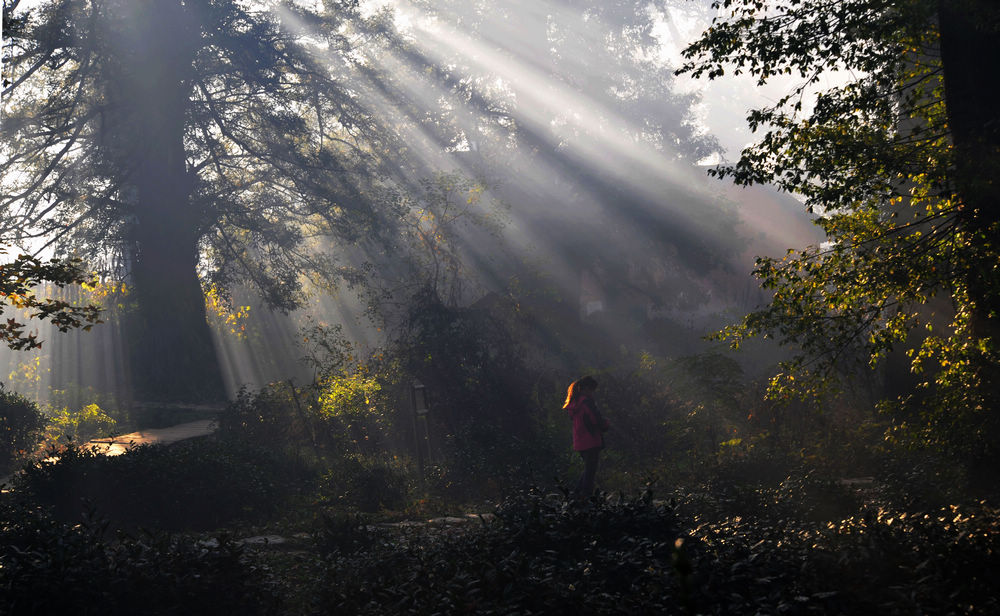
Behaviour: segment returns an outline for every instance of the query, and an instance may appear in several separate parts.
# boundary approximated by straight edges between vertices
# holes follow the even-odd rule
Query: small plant
[[[371,548],[375,537],[369,529],[369,521],[364,515],[356,513],[324,512],[317,519],[316,528],[312,534],[313,543],[321,556],[327,556],[343,553],[347,554],[356,553],[361,550]]]

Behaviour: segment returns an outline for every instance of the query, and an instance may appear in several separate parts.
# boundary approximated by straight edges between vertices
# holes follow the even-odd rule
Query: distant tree
[[[304,249],[312,237],[331,236],[351,241],[379,231],[381,222],[371,194],[381,154],[401,150],[378,130],[378,122],[351,94],[352,52],[369,40],[355,1],[328,2],[322,15],[304,10],[297,3],[251,3],[228,0],[53,0],[23,8],[18,0],[4,0],[4,72],[0,216],[0,237],[9,242],[33,242],[104,263],[102,274],[127,278],[137,303],[132,343],[133,377],[139,395],[154,398],[217,398],[223,395],[220,373],[206,322],[202,284],[247,283],[272,306],[287,310],[301,303],[300,274],[331,275],[336,270],[327,253]]]
[[[785,259],[758,259],[755,274],[774,295],[771,302],[722,334],[736,345],[751,336],[771,336],[800,350],[771,383],[773,396],[820,393],[837,371],[854,360],[874,367],[894,351],[905,350],[918,385],[900,396],[913,413],[899,420],[930,443],[944,443],[982,460],[998,453],[1000,374],[1000,127],[996,110],[1000,85],[1000,9],[988,0],[845,0],[830,2],[727,0],[714,3],[720,17],[683,53],[690,60],[680,71],[712,79],[746,72],[762,83],[778,75],[799,75],[802,84],[772,106],[749,112],[750,128],[766,130],[758,143],[744,150],[738,163],[713,172],[742,184],[770,183],[803,196],[808,209],[817,213],[828,240],[820,246],[790,252]],[[847,77],[845,85],[821,91],[811,107],[804,100],[826,72],[838,70]]]

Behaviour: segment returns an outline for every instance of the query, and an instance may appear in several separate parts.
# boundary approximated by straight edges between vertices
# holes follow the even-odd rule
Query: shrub
[[[342,553],[352,554],[372,547],[375,537],[370,528],[368,519],[361,514],[342,512],[321,512],[317,519],[311,538],[314,546],[321,556],[326,557]]]
[[[14,501],[6,494],[0,509],[0,561],[3,565],[0,569],[0,614],[48,614],[69,613],[81,615],[122,616],[140,613],[153,616],[172,614],[208,615],[235,614],[258,616],[277,613],[278,597],[265,571],[251,562],[240,545],[222,536],[215,546],[156,533],[109,536],[104,523],[89,516],[74,526],[59,523],[35,508]]]
[[[50,508],[57,520],[78,523],[83,517],[90,503],[116,526],[127,528],[146,527],[169,529],[211,529],[239,520],[260,520],[279,510],[309,478],[308,473],[294,462],[272,451],[210,439],[198,439],[169,446],[143,446],[131,449],[123,455],[111,457],[73,446],[56,453],[58,458],[34,463],[15,479],[16,488],[30,494],[38,503]]]
[[[104,436],[111,433],[118,423],[96,404],[88,404],[77,410],[71,410],[66,407],[58,409],[51,409],[47,427],[45,433],[45,439],[47,443],[52,444],[69,441],[77,443],[82,443],[99,436]]]
[[[390,542],[373,542],[370,550],[351,554],[339,553],[327,560],[327,581],[318,585],[315,614],[457,613],[556,614],[607,613],[668,613],[680,611],[682,589],[675,571],[675,542],[680,528],[668,507],[654,504],[647,494],[637,498],[598,499],[581,506],[531,490],[504,500],[493,519]]]
[[[45,417],[36,404],[15,392],[7,390],[0,383],[0,473],[7,474],[16,463],[34,450],[38,444],[45,424]]]
[[[325,504],[356,509],[366,512],[376,512],[384,509],[395,510],[402,509],[406,504],[409,491],[406,469],[399,464],[369,458],[346,456],[334,463],[331,469],[324,474],[319,484],[320,501]]]
[[[902,510],[854,501],[854,510],[842,518],[817,515],[816,496],[837,491],[805,475],[774,488],[759,488],[751,495],[713,490],[677,494],[678,512],[691,534],[692,600],[699,614],[930,614],[997,613],[1000,604],[989,582],[1000,575],[1000,564],[995,555],[1000,547],[998,510],[981,503],[954,505],[935,510]]]
[[[550,432],[535,429],[532,436],[525,437],[507,432],[498,424],[484,419],[460,426],[453,435],[447,437],[443,447],[445,455],[443,460],[428,467],[425,478],[432,493],[454,501],[490,500],[496,502],[504,494],[525,489],[533,485],[548,484],[558,477],[565,477],[568,471],[569,431],[567,420],[565,433],[555,436]]]
[[[275,449],[298,448],[312,440],[312,426],[298,393],[289,382],[273,383],[257,392],[251,392],[244,388],[239,391],[236,399],[219,418],[218,434],[221,438],[235,440],[257,446]]]
[[[378,452],[392,431],[394,413],[388,412],[392,404],[382,390],[382,383],[365,368],[361,367],[352,373],[329,374],[318,383],[317,415],[323,424],[323,433],[331,445],[341,451],[348,450],[370,454]]]

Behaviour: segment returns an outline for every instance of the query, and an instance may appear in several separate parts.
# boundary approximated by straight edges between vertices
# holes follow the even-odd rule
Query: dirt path
[[[203,419],[164,428],[146,429],[109,438],[94,439],[85,443],[84,448],[96,447],[100,453],[111,456],[122,455],[130,445],[157,444],[168,444],[192,438],[210,435],[217,429],[217,422],[212,419]]]

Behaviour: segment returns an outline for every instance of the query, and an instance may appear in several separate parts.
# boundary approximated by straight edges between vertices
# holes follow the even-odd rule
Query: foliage
[[[976,54],[996,54],[996,22],[987,3],[861,0],[833,3],[767,2],[727,0],[713,4],[723,11],[708,30],[684,52],[689,61],[680,71],[710,78],[745,72],[763,83],[777,75],[796,75],[802,83],[773,105],[749,113],[750,128],[766,130],[759,142],[744,151],[738,163],[711,171],[741,184],[771,183],[802,196],[828,237],[819,247],[790,251],[784,259],[758,258],[755,274],[773,294],[771,303],[720,334],[737,346],[749,336],[773,336],[799,352],[771,382],[770,396],[782,399],[823,396],[833,377],[877,365],[905,350],[918,383],[916,390],[897,391],[918,404],[905,421],[922,442],[944,444],[974,457],[993,454],[998,353],[996,328],[998,223],[992,208],[981,205],[996,196],[995,183],[970,180],[969,167],[974,164],[979,178],[996,176],[996,133],[988,102],[993,95],[976,87],[959,89],[974,72],[976,85],[985,81],[974,67]],[[820,92],[811,108],[806,101],[826,73],[839,70],[846,83]]]
[[[210,285],[205,293],[206,307],[210,322],[215,330],[228,333],[239,340],[246,340],[247,321],[250,315],[251,306],[233,306],[231,300],[226,298],[216,285]]]
[[[391,406],[380,393],[380,383],[371,377],[366,377],[362,369],[353,375],[328,375],[309,388],[296,388],[292,382],[276,382],[254,393],[243,388],[221,417],[219,423],[219,436],[233,441],[295,453],[300,456],[305,448],[311,450],[312,455],[337,460],[351,453],[379,456],[387,447],[386,439],[391,435],[394,412]]]
[[[68,442],[82,443],[98,436],[107,436],[115,429],[117,422],[105,412],[96,404],[88,404],[75,411],[66,407],[60,408],[52,408],[47,412],[48,418],[48,424],[45,430],[45,441],[53,445]]]
[[[270,385],[257,392],[251,392],[244,387],[239,391],[236,398],[219,418],[218,435],[223,439],[246,444],[250,447],[280,450],[297,449],[306,443],[315,443],[315,422],[308,414],[307,399],[300,399],[301,393],[289,382],[278,382]]]
[[[265,519],[283,507],[310,479],[310,474],[295,461],[269,450],[209,439],[198,439],[169,446],[148,445],[132,448],[120,456],[108,456],[74,446],[52,452],[55,457],[31,463],[14,480],[15,489],[28,495],[38,504],[50,509],[57,520],[69,523],[79,522],[91,506],[117,528],[155,528],[177,530],[217,528],[236,521]]]
[[[100,323],[100,309],[94,305],[78,306],[66,301],[49,298],[42,299],[35,294],[39,284],[49,283],[61,288],[67,285],[81,285],[91,281],[92,277],[82,266],[82,261],[78,259],[53,259],[43,261],[33,256],[21,254],[14,261],[0,264],[0,303],[13,309],[22,311],[27,319],[47,320],[62,333],[78,327],[89,331],[94,324]],[[25,324],[12,317],[0,325],[0,341],[15,350],[39,348],[42,344],[35,333],[24,332]]]
[[[81,385],[73,380],[62,383],[62,388],[56,388],[50,385],[47,389],[48,401],[45,410],[50,417],[54,415],[70,415],[91,412],[106,415],[108,419],[100,420],[107,433],[116,426],[120,429],[136,421],[141,411],[135,410],[128,412],[121,410],[126,407],[115,392],[106,392],[89,385]],[[75,439],[80,440],[98,433],[94,430],[85,435],[81,435]],[[141,427],[160,427],[146,423]],[[143,417],[143,421],[150,421],[154,417]],[[92,405],[99,409],[87,409]],[[68,409],[80,409],[75,412]]]
[[[532,429],[526,417],[527,404],[523,384],[527,382],[526,366],[516,341],[509,336],[507,305],[501,300],[496,310],[487,305],[461,308],[448,305],[431,289],[424,289],[413,297],[405,329],[390,352],[399,359],[403,371],[418,378],[426,386],[435,419],[450,431],[473,419],[488,421],[513,434],[523,434]]]
[[[395,613],[428,614],[439,611],[480,613],[503,612],[564,614],[621,612],[638,613],[677,609],[677,581],[673,574],[674,541],[679,533],[677,520],[666,507],[653,505],[648,497],[611,500],[580,507],[533,491],[512,496],[499,507],[493,520],[472,521],[472,528],[424,533],[392,542],[375,539],[368,550],[335,552],[327,560],[328,582],[321,584],[313,613],[347,613],[368,614]]]
[[[387,379],[382,390],[408,393],[413,379],[418,379],[425,387],[429,411],[424,419],[431,449],[431,483],[459,500],[480,488],[495,493],[500,486],[522,484],[550,467],[553,457],[553,443],[545,434],[545,414],[533,411],[530,388],[533,378],[517,333],[518,311],[511,299],[492,294],[471,307],[448,306],[432,289],[424,289],[413,298],[404,328],[373,370],[377,373],[384,369]],[[410,412],[411,400],[397,399],[398,407]]]
[[[746,450],[759,431],[748,419],[753,403],[753,385],[732,357],[710,352],[692,356],[664,357],[644,351],[637,353],[619,353],[617,363],[599,371],[590,371],[598,380],[597,402],[602,413],[611,423],[613,429],[604,435],[607,449],[603,456],[600,484],[620,487],[639,488],[651,476],[667,475],[673,479],[703,475],[739,450]],[[568,448],[568,422],[559,400],[551,402],[551,428],[562,436],[562,447]],[[813,433],[803,431],[802,440],[808,440]]]
[[[380,460],[376,458],[346,455],[331,464],[329,470],[322,475],[317,486],[317,493],[320,503],[341,510],[350,510],[374,513],[385,510],[402,510],[409,501],[411,472],[397,460]]]
[[[483,293],[485,270],[482,266],[483,252],[495,252],[492,258],[500,258],[506,246],[498,239],[506,222],[506,213],[509,205],[500,201],[497,195],[504,193],[497,180],[488,180],[481,174],[473,178],[456,172],[438,172],[429,177],[409,184],[392,196],[399,208],[410,213],[401,222],[393,249],[386,259],[376,262],[379,280],[373,281],[389,288],[368,289],[370,308],[376,321],[395,325],[402,313],[411,310],[407,300],[424,292],[432,294],[449,306],[461,305]]]
[[[363,549],[370,549],[375,539],[374,534],[369,531],[369,519],[362,514],[336,512],[332,513],[322,512],[311,535],[311,540],[319,555],[323,557],[341,553],[356,553]]]
[[[805,476],[790,478],[775,487],[758,486],[752,494],[717,489],[689,491],[677,495],[677,512],[690,530],[696,604],[700,613],[872,613],[903,614],[916,612],[931,614],[992,612],[997,602],[984,582],[997,572],[995,528],[998,522],[997,510],[980,502],[934,508],[899,508],[880,502],[877,493],[872,501],[850,506],[846,488]]]
[[[306,355],[301,360],[314,369],[314,381],[320,381],[324,377],[337,374],[349,366],[354,359],[352,352],[354,347],[346,338],[341,324],[333,325],[307,317],[308,325],[299,329]]]
[[[61,0],[31,9],[14,5],[4,15],[11,28],[4,46],[6,88],[4,146],[15,154],[2,167],[4,182],[22,189],[5,194],[5,232],[30,233],[33,226],[47,233],[66,226],[73,244],[86,251],[121,258],[130,251],[126,237],[132,225],[145,225],[146,217],[128,220],[138,210],[155,217],[142,175],[125,180],[129,173],[145,173],[147,164],[162,165],[160,171],[173,177],[178,171],[155,156],[141,156],[151,148],[184,138],[186,154],[198,158],[184,173],[195,174],[182,186],[185,203],[174,216],[211,245],[209,267],[219,290],[240,279],[256,286],[272,305],[295,305],[293,274],[303,265],[291,250],[303,241],[302,223],[313,230],[356,232],[366,206],[355,191],[329,178],[331,168],[353,176],[375,153],[361,145],[367,137],[375,138],[377,124],[338,80],[353,70],[349,40],[333,34],[343,28],[363,29],[363,23],[350,3],[339,3],[323,16],[304,9],[253,10],[236,2],[162,3],[147,14],[135,15],[110,1],[104,9],[73,0]],[[304,40],[310,28],[323,33],[331,56],[341,55],[345,63],[324,62]],[[112,32],[133,32],[113,45],[98,44]],[[177,126],[165,118],[179,110],[189,112]],[[360,47],[370,41],[371,33],[361,32],[352,42]],[[52,130],[42,138],[33,129],[50,121]],[[269,217],[261,208],[283,208],[283,217]],[[188,220],[190,209],[210,218],[203,221]],[[71,189],[63,180],[71,172],[78,181]],[[180,56],[192,63],[187,69],[173,64]],[[158,29],[171,30],[175,36],[163,40]],[[280,75],[297,76],[279,87]],[[37,204],[48,199],[45,218]],[[67,153],[64,145],[83,144]]]
[[[567,425],[557,432],[549,432],[532,417],[532,432],[527,435],[512,434],[499,423],[485,419],[478,419],[461,426],[444,444],[442,458],[433,462],[425,473],[425,484],[430,494],[447,502],[496,502],[512,491],[519,491],[533,485],[550,484],[565,478],[570,471]]]
[[[358,382],[349,377],[327,377],[318,388],[318,399],[308,397],[317,395],[315,389],[297,390],[288,383],[276,383],[254,394],[243,389],[221,418],[218,436],[234,447],[261,448],[290,455],[300,460],[308,459],[318,474],[315,484],[310,484],[312,496],[321,505],[372,512],[387,509],[401,509],[406,504],[409,493],[410,472],[397,457],[388,461],[383,441],[381,423],[388,421],[389,414],[371,409],[365,400],[364,381]],[[312,456],[303,456],[303,450],[310,445]]]
[[[0,383],[0,472],[5,473],[9,471],[14,463],[33,452],[38,444],[45,425],[45,417],[36,404],[15,392],[7,390]]]
[[[339,441],[340,449],[368,453],[384,448],[383,438],[391,431],[394,414],[389,408],[379,379],[364,367],[359,367],[355,372],[329,376],[317,383],[318,395],[315,412],[326,425],[327,434]]]
[[[280,602],[266,571],[248,559],[244,548],[224,534],[213,546],[160,533],[112,534],[100,518],[88,517],[78,524],[68,525],[55,521],[35,507],[5,494],[0,505],[0,586],[0,612],[12,614],[54,614],[58,613],[126,615],[140,612],[153,615],[185,613],[194,615],[228,613],[255,615],[276,614]]]
[[[495,518],[450,528],[425,528],[405,533],[360,525],[355,518],[337,526],[342,547],[327,542],[326,575],[312,613],[386,613],[430,614],[443,610],[452,612],[545,614],[668,613],[732,614],[737,613],[977,613],[998,607],[987,581],[998,572],[996,559],[998,511],[980,502],[929,509],[900,509],[875,499],[864,504],[852,489],[805,474],[739,494],[716,487],[675,492],[672,505],[651,499],[649,493],[633,498],[603,495],[582,505],[530,491],[513,495],[497,508]]]
[[[667,450],[676,450],[680,456],[706,459],[716,454],[719,444],[726,440],[746,403],[743,397],[746,385],[742,369],[732,358],[713,353],[673,358],[658,357],[643,351],[637,357],[629,358],[623,370],[612,372],[602,379],[599,394],[616,426],[624,436],[635,444],[640,458],[651,454],[668,442]]]

